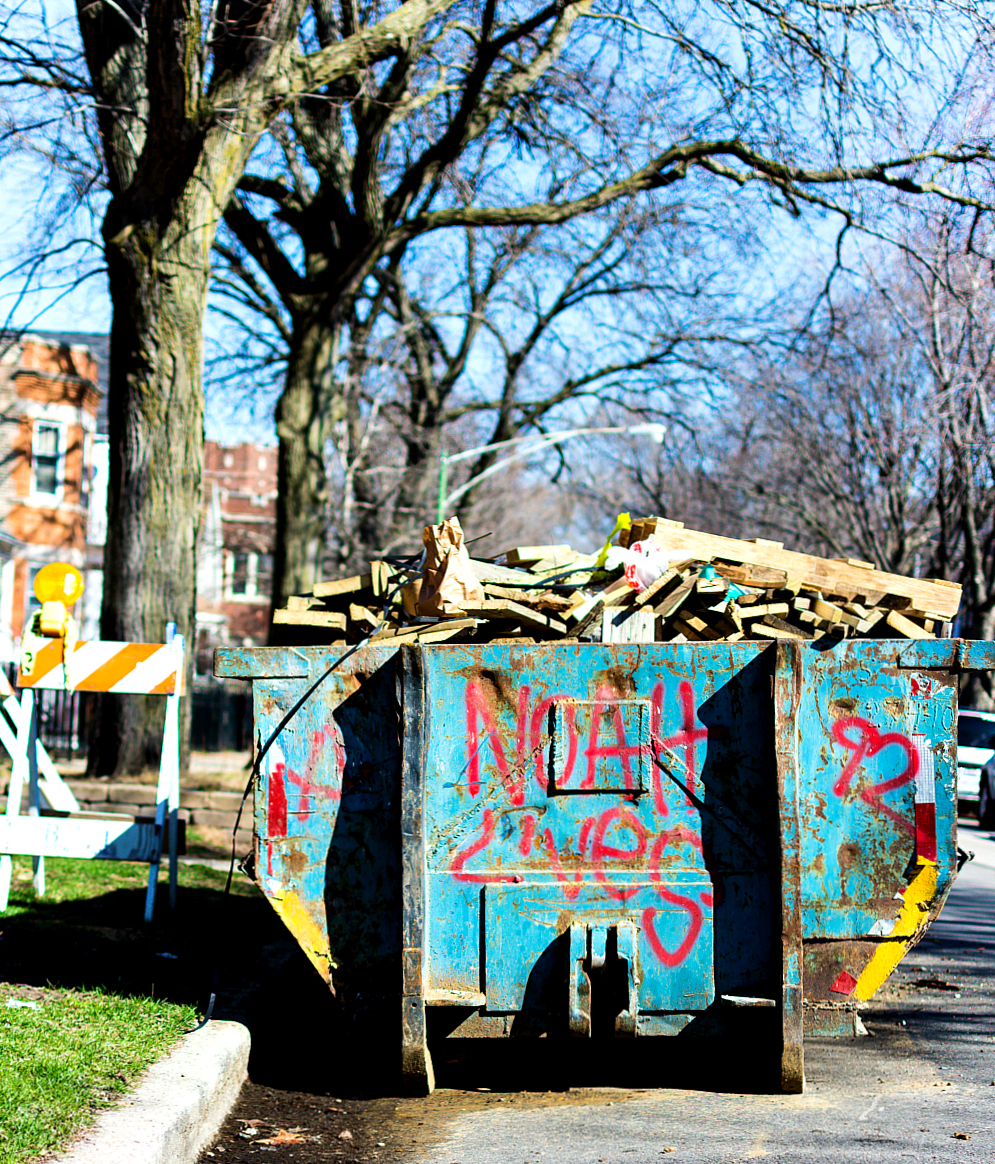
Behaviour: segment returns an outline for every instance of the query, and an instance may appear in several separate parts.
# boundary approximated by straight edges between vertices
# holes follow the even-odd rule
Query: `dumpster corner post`
[[[400,652],[399,678],[403,741],[401,772],[400,834],[401,846],[402,892],[401,1074],[405,1092],[418,1095],[431,1094],[435,1087],[434,1072],[427,1040],[424,991],[424,897],[425,869],[423,776],[426,745],[423,730],[423,681],[420,649],[408,648]]]
[[[780,1086],[784,1093],[801,1093],[804,1089],[801,882],[800,831],[798,799],[799,785],[796,713],[800,694],[801,672],[801,654],[795,643],[778,641],[774,690],[781,871],[781,1031]]]

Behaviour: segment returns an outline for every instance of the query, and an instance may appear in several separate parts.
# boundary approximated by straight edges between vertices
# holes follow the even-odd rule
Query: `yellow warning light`
[[[83,594],[84,586],[82,574],[75,566],[63,563],[51,563],[39,569],[34,582],[34,594],[41,603],[58,602],[70,607]]]

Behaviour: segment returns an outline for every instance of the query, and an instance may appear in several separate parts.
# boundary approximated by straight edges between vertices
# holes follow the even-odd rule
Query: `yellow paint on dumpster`
[[[910,946],[911,942],[925,927],[928,920],[929,908],[936,896],[938,870],[935,863],[923,865],[905,891],[902,908],[889,939],[881,943],[859,977],[853,992],[853,997],[863,1001],[870,999],[893,971]]]
[[[338,964],[331,958],[327,937],[319,924],[315,921],[298,895],[291,890],[287,890],[280,896],[267,896],[273,907],[324,980],[331,986],[331,972]]]

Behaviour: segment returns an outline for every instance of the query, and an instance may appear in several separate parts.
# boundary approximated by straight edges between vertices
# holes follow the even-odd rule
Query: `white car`
[[[957,777],[958,800],[976,803],[979,821],[983,828],[995,828],[995,712],[961,709],[958,718]]]

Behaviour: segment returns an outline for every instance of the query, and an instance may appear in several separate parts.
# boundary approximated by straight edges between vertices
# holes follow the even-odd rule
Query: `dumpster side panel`
[[[523,1033],[553,1031],[564,1017],[560,1003],[543,985],[566,979],[570,933],[635,933],[640,1027],[650,1029],[653,1014],[704,1012],[720,993],[777,996],[780,974],[777,935],[778,816],[771,707],[772,652],[754,644],[696,648],[656,644],[639,646],[448,647],[425,650],[426,768],[427,992],[486,997],[486,1012],[530,1011]]]
[[[258,769],[255,793],[255,874],[258,884],[326,981],[370,997],[396,994],[400,960],[399,719],[393,650],[370,649],[351,655],[338,667],[341,649],[297,649],[263,657],[276,678],[257,678],[254,683],[255,759]],[[296,678],[286,675],[297,666]]]
[[[805,650],[797,726],[799,763],[805,775],[801,792],[803,927],[806,944],[806,995],[811,999],[869,998],[898,962],[912,935],[918,934],[942,903],[956,870],[956,801],[955,797],[956,679],[950,672],[914,670],[916,644],[868,640],[842,643],[831,651]]]

